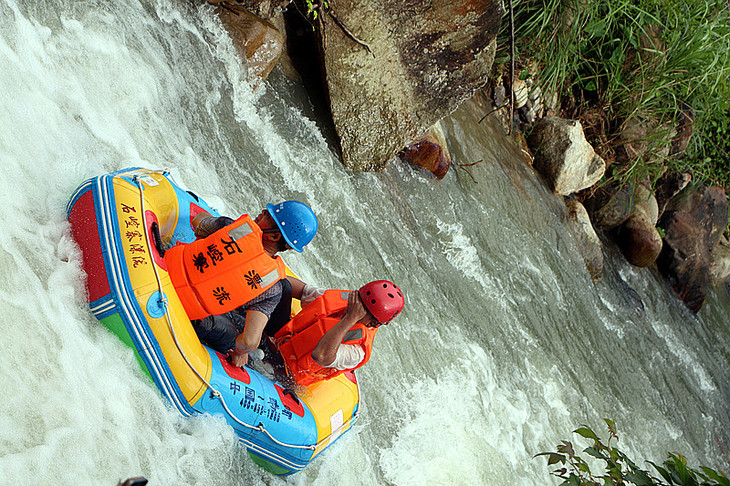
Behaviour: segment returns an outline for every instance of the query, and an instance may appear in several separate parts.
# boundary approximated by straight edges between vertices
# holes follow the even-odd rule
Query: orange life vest
[[[274,335],[274,343],[279,350],[291,375],[298,384],[305,386],[321,380],[330,379],[348,370],[338,370],[334,368],[322,367],[312,358],[311,354],[325,333],[339,322],[346,311],[349,291],[343,290],[327,290],[324,294],[316,299],[295,316]],[[342,344],[362,346],[365,352],[364,359],[352,369],[356,369],[364,365],[370,358],[372,351],[372,345],[377,329],[368,327],[361,323],[357,323],[346,333]]]
[[[207,237],[188,244],[176,245],[166,252],[164,256],[172,283],[190,319],[201,319],[210,315],[219,315],[243,305],[270,288],[279,280],[286,278],[286,269],[282,259],[278,257],[271,258],[264,250],[262,242],[262,232],[249,215],[243,215],[233,223],[219,230]]]

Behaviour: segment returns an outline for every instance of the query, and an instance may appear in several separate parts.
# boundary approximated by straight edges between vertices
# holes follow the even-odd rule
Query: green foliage
[[[323,11],[327,11],[329,7],[326,0],[320,2],[316,0],[304,0],[306,9],[306,17],[314,21],[318,18],[320,8],[325,10]]]
[[[695,181],[717,183],[730,188],[730,104],[730,55],[730,8],[725,0],[514,0],[515,30],[515,46],[518,58],[537,62],[538,70],[533,77],[547,94],[556,93],[564,107],[571,107],[574,117],[592,106],[600,108],[611,122],[609,138],[617,136],[625,122],[632,120],[651,120],[658,127],[677,123],[687,112],[695,116],[694,134],[684,160],[664,161],[680,170],[690,170]],[[504,22],[499,44],[498,61],[506,59],[509,31],[508,22]],[[652,179],[664,166],[646,167],[641,160],[632,170],[639,170]],[[652,149],[657,153],[666,143],[655,143]]]
[[[594,473],[586,460],[575,452],[573,445],[570,441],[562,441],[556,448],[556,452],[546,452],[538,454],[534,457],[546,456],[548,467],[556,466],[551,474],[564,480],[560,486],[622,486],[632,484],[638,486],[730,486],[730,482],[724,473],[705,467],[694,469],[688,466],[685,458],[678,454],[669,453],[668,458],[660,465],[647,461],[654,469],[654,473],[639,467],[622,451],[614,445],[618,440],[615,423],[608,419],[604,419],[608,429],[609,439],[605,444],[590,427],[583,425],[573,432],[593,443],[582,452],[604,464],[602,473]]]

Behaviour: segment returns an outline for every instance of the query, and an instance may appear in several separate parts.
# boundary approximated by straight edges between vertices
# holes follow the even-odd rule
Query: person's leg
[[[282,292],[281,299],[269,318],[269,320],[264,330],[264,334],[272,337],[291,319],[292,288],[291,283],[285,279],[280,282],[282,282]]]
[[[201,342],[214,350],[224,354],[235,347],[235,342],[239,333],[237,325],[239,320],[243,329],[243,317],[233,311],[222,315],[214,316],[209,316],[201,320],[195,320],[191,321],[196,332]]]

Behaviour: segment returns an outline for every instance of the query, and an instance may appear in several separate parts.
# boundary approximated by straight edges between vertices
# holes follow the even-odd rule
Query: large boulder
[[[578,247],[586,265],[587,270],[594,281],[600,280],[602,273],[604,260],[601,242],[592,225],[585,207],[579,202],[573,199],[566,199],[565,203],[568,210],[568,226],[575,237],[577,241]]]
[[[603,159],[597,155],[591,145],[587,142],[579,121],[573,120],[567,120],[553,116],[548,116],[537,121],[527,140],[529,146],[534,154],[533,166],[544,178],[554,192],[561,195],[569,195],[594,185],[604,174],[606,165]]]
[[[710,281],[709,277],[712,259],[711,255],[720,240],[728,222],[728,203],[724,190],[718,187],[699,187],[674,200],[660,220],[660,226],[665,229],[664,246],[656,264],[660,272],[667,280],[672,288],[693,312],[698,312],[705,298]]]
[[[435,0],[427,2],[415,2],[408,0],[378,0],[365,2],[353,0],[328,1],[329,13],[321,12],[318,16],[331,114],[339,139],[344,164],[352,170],[380,170],[400,150],[422,135],[439,120],[449,115],[463,102],[469,99],[487,82],[494,57],[503,8],[501,0]]]

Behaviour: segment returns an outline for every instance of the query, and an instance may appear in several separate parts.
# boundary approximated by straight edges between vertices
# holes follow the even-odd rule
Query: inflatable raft
[[[240,368],[231,366],[223,356],[201,344],[175,292],[159,249],[195,240],[191,219],[203,210],[218,215],[204,200],[178,186],[168,172],[131,168],[86,180],[74,193],[66,209],[73,236],[82,251],[82,262],[86,275],[90,309],[101,322],[134,350],[141,365],[164,396],[183,416],[205,413],[223,416],[233,428],[255,462],[271,472],[283,475],[301,470],[354,424],[359,414],[359,390],[354,373],[347,373],[334,379],[318,383],[293,393],[250,367]]]

